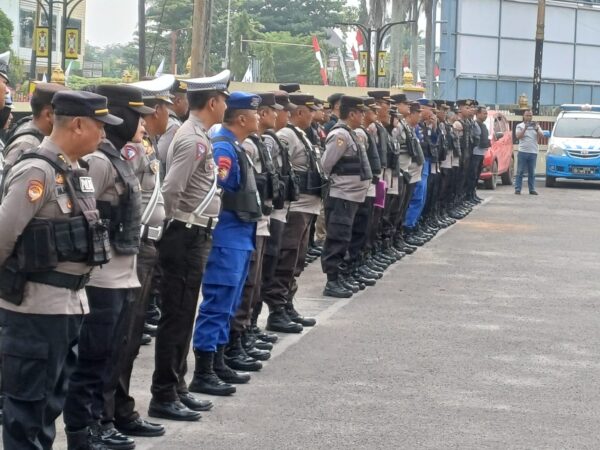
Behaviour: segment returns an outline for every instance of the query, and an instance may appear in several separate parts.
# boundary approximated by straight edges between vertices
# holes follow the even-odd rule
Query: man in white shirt
[[[516,126],[516,136],[519,141],[517,174],[515,180],[515,194],[520,195],[522,186],[523,175],[527,170],[529,194],[533,195],[539,195],[535,189],[535,172],[538,149],[538,139],[543,136],[543,132],[539,125],[533,121],[533,115],[531,110],[526,110],[523,115],[523,122]]]

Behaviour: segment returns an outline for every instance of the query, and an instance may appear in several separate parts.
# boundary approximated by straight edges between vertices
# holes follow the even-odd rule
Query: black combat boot
[[[227,396],[236,392],[236,387],[226,383],[218,377],[213,368],[215,352],[211,352],[194,350],[196,365],[192,381],[189,386],[189,390],[193,392],[221,396]]]
[[[135,448],[135,441],[129,437],[122,434],[111,424],[104,426],[98,423],[90,427],[94,442],[104,445],[107,449],[114,450],[131,450]]]
[[[337,298],[348,298],[352,296],[353,292],[341,284],[339,280],[331,280],[327,282],[323,291],[323,295],[325,296]]]
[[[270,313],[268,317],[266,326],[266,330],[279,332],[286,333],[301,333],[303,330],[303,325],[293,322],[287,314],[284,306],[278,306]]]
[[[302,316],[295,308],[292,302],[288,302],[285,307],[286,314],[290,319],[291,321],[301,325],[304,327],[312,327],[316,325],[316,319],[309,317]]]
[[[224,382],[230,384],[244,384],[250,381],[251,377],[249,373],[245,372],[238,372],[234,370],[227,366],[224,360],[224,355],[225,345],[218,345],[216,354],[215,354],[213,366],[215,374]]]
[[[271,347],[268,351],[267,349],[259,349],[256,345],[258,341],[254,335],[245,331],[243,331],[240,338],[242,346],[247,355],[257,360],[261,361],[265,361],[269,359],[271,355],[270,350],[272,348],[272,344],[267,344]]]
[[[109,450],[107,447],[96,439],[89,428],[85,428],[80,430],[74,431],[65,430],[67,441],[67,450]]]
[[[241,343],[241,337],[238,335],[232,334],[229,342],[225,348],[225,355],[224,357],[226,365],[235,370],[255,372],[262,370],[262,363],[251,357],[246,353]]]
[[[273,348],[273,344],[269,342],[264,341],[258,338],[250,326],[246,331],[242,333],[242,344],[245,350],[247,350],[252,347],[262,350],[266,350],[271,351]]]

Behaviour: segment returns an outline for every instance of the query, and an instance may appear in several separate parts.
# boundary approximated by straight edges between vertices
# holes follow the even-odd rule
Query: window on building
[[[19,16],[20,38],[19,43],[20,47],[27,48],[31,48],[33,43],[33,37],[35,17],[35,11],[20,9]]]

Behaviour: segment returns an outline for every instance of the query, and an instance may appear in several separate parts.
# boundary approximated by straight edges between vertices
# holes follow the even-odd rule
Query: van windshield
[[[553,132],[553,136],[564,138],[600,138],[600,114],[598,118],[582,117],[563,117],[557,122]]]

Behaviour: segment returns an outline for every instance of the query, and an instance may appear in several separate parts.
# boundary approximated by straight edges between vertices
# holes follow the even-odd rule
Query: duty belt
[[[187,226],[198,226],[204,228],[209,228],[213,229],[218,222],[218,218],[205,216],[204,215],[194,216],[194,219],[191,223],[189,220],[190,213],[185,212],[177,210],[174,215],[173,219],[174,221],[183,222]]]
[[[48,272],[30,273],[27,274],[27,280],[33,282],[50,285],[52,286],[69,289],[75,291],[83,289],[90,280],[90,272],[82,275],[75,275],[54,271],[46,271]]]
[[[152,227],[147,225],[142,225],[141,230],[141,239],[144,241],[159,241],[162,236],[163,231],[163,227],[161,226]]]

